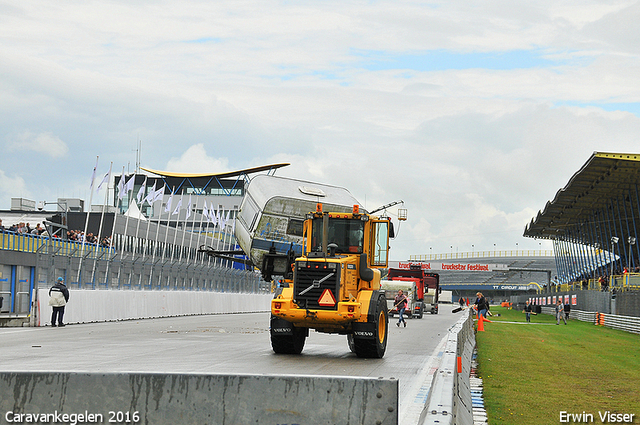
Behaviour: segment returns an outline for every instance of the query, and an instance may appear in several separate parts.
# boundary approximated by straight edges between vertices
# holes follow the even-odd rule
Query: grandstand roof
[[[141,167],[141,169],[150,173],[165,177],[187,178],[210,177],[225,178],[232,177],[264,171],[269,171],[290,165],[289,163],[281,163],[277,164],[272,164],[240,170],[221,173],[197,174],[199,173],[181,173],[162,171]]]
[[[525,227],[524,236],[538,238],[562,240],[565,235],[565,230],[577,223],[587,221],[589,217],[593,217],[595,211],[610,207],[613,200],[626,197],[630,193],[636,193],[636,185],[640,184],[640,154],[594,152],[581,169],[574,174],[565,187],[559,190],[553,200],[547,202],[543,211],[539,211],[536,217]],[[640,223],[639,208],[631,208],[628,219]],[[627,234],[621,235],[626,241]]]

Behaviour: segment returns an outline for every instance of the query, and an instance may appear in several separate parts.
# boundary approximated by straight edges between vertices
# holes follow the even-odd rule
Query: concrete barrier
[[[433,382],[422,414],[419,421],[419,425],[473,425],[473,410],[470,385],[470,376],[472,356],[475,345],[475,335],[473,327],[473,320],[469,310],[465,312],[463,317],[449,330],[445,347],[439,368],[434,375]]]
[[[114,290],[71,290],[69,303],[65,309],[64,322],[69,323],[82,323],[151,318],[203,314],[262,312],[270,311],[271,294],[251,294],[196,291],[158,291]],[[36,326],[42,326],[50,324],[52,309],[48,304],[49,297],[47,289],[38,289],[38,310]]]
[[[0,423],[62,423],[71,425],[92,423],[167,424],[288,424],[377,424],[398,424],[398,381],[391,379],[315,376],[276,376],[115,373],[0,372]]]

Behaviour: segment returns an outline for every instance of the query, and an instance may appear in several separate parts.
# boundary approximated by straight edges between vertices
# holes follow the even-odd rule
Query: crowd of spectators
[[[29,223],[20,222],[6,227],[3,224],[2,219],[0,219],[0,232],[9,232],[19,234],[29,234],[37,236],[47,236],[49,235],[46,229],[39,223],[35,227],[31,227]],[[73,241],[82,242],[85,237],[85,232],[78,230],[69,230],[67,233],[67,239]],[[92,244],[98,244],[98,237],[92,233],[88,232],[86,235],[85,243]],[[106,236],[101,238],[99,245],[102,246],[107,247],[111,246],[111,236]],[[53,237],[61,237],[57,234],[54,234]]]
[[[46,235],[46,231],[44,227],[43,228],[39,222],[35,227],[31,227],[30,223],[26,223],[22,222],[16,223],[7,227],[4,226],[2,221],[0,218],[0,232],[11,232],[19,234],[45,235]]]
[[[73,241],[82,242],[85,237],[85,232],[78,230],[69,230],[67,233],[67,239]],[[90,232],[86,234],[86,238],[85,243],[94,244],[98,244],[98,237]],[[110,236],[106,236],[101,238],[99,245],[107,247],[111,246],[111,240]]]

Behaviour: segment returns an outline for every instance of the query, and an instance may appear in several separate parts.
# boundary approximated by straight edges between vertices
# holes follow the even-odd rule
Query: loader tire
[[[354,337],[353,334],[348,334],[347,336],[347,340],[348,346],[351,352],[354,353],[356,352],[355,349]]]
[[[273,351],[277,354],[300,354],[303,350],[306,338],[308,334],[308,329],[293,327],[293,335],[277,335],[271,332],[271,343]]]
[[[377,302],[374,322],[375,324],[375,339],[366,339],[354,338],[353,340],[354,350],[357,356],[363,358],[381,358],[384,356],[386,349],[388,337],[388,315],[385,297],[380,297]]]

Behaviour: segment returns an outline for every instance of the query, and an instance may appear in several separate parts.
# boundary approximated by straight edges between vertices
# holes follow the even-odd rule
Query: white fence
[[[71,290],[69,303],[65,309],[64,319],[65,323],[84,323],[191,315],[229,313],[263,312],[270,311],[270,302],[273,294],[229,293],[201,291],[94,290]],[[50,325],[52,309],[48,304],[48,289],[39,289],[36,305],[35,326],[41,326]]]

